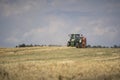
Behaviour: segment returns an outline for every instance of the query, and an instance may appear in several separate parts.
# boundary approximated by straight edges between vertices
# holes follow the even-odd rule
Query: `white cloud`
[[[2,14],[5,16],[17,15],[25,13],[29,11],[31,11],[35,9],[41,10],[45,9],[43,8],[47,6],[47,4],[46,0],[18,0],[12,3],[8,0],[4,0],[6,1],[0,1],[0,11],[2,11]]]
[[[18,43],[20,41],[15,37],[8,37],[5,41],[8,43]]]
[[[69,12],[75,11],[79,11],[86,12],[90,11],[95,7],[93,7],[89,4],[90,3],[83,0],[53,0],[51,4],[51,6],[55,9],[63,11],[69,11],[67,12],[71,11]]]

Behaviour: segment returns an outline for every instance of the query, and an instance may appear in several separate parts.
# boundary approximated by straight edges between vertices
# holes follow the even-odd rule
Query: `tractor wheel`
[[[70,42],[68,42],[67,45],[68,48],[70,46]]]

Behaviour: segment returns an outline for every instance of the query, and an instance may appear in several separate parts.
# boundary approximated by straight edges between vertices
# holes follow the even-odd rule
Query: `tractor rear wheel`
[[[68,42],[67,44],[68,48],[70,46],[70,42]]]

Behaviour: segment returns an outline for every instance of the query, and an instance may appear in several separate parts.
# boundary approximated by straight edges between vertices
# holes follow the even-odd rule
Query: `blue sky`
[[[22,43],[29,44],[47,44],[45,45],[51,44],[66,45],[66,44],[68,40],[69,39],[68,34],[75,33],[82,33],[87,39],[87,44],[94,45],[98,45],[111,46],[115,44],[120,45],[120,36],[119,38],[120,32],[120,0],[0,0],[0,47],[13,47],[17,45]]]

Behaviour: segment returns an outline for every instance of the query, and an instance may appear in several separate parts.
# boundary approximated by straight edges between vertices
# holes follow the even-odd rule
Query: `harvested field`
[[[26,48],[0,48],[0,80],[120,80],[120,48],[89,48],[79,49],[71,47],[30,47]]]

